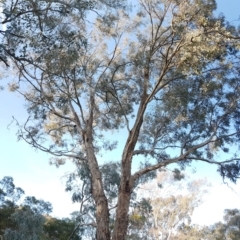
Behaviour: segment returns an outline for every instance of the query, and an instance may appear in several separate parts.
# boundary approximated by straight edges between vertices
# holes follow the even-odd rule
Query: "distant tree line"
[[[224,222],[218,222],[210,226],[200,226],[191,224],[191,217],[194,209],[201,204],[203,194],[206,193],[207,182],[203,180],[197,180],[191,181],[187,180],[181,181],[185,178],[185,174],[179,173],[176,169],[171,172],[160,172],[156,178],[147,184],[142,184],[138,191],[138,196],[132,206],[129,213],[129,224],[127,236],[126,240],[135,240],[140,239],[149,240],[158,239],[160,233],[163,240],[228,240],[240,240],[240,209],[226,209],[224,212]],[[20,188],[15,186],[12,177],[4,177],[0,182],[0,239],[7,240],[67,240],[96,239],[93,231],[81,222],[80,212],[75,212],[71,214],[71,219],[67,218],[61,219],[50,216],[52,209],[51,203],[28,196],[24,198],[24,191]],[[151,198],[147,197],[150,190],[155,193]],[[73,199],[78,195],[76,191],[73,195]],[[89,202],[89,209],[91,209],[91,202]],[[186,192],[183,194],[178,194],[182,191]],[[164,187],[160,184],[164,181]]]
[[[81,240],[81,233],[76,229],[75,231],[75,221],[71,220],[67,218],[63,219],[54,218],[49,215],[52,211],[52,207],[51,203],[41,200],[35,198],[34,196],[30,197],[28,196],[23,199],[24,191],[20,188],[15,186],[14,182],[12,177],[4,177],[0,182],[0,234],[1,238],[0,239],[9,240],[65,240],[69,239],[74,240]]]

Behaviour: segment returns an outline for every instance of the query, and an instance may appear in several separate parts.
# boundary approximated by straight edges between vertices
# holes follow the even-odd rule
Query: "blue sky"
[[[0,180],[5,176],[13,176],[16,185],[23,188],[27,195],[32,195],[43,199],[52,203],[54,208],[53,215],[61,217],[65,217],[71,212],[79,208],[78,204],[72,204],[71,199],[69,194],[64,192],[64,181],[63,176],[75,168],[69,163],[59,168],[49,165],[49,155],[35,150],[22,141],[17,142],[16,129],[13,123],[8,127],[12,120],[13,115],[22,123],[26,118],[26,114],[23,106],[24,102],[22,98],[13,93],[1,90],[0,95]],[[226,185],[222,184],[222,179],[217,175],[215,167],[207,164],[200,163],[194,165],[198,171],[194,173],[194,177],[199,178],[207,177],[213,186],[210,194],[205,196],[205,203],[194,212],[193,221],[202,224],[209,224],[221,219],[224,208],[240,208],[239,204],[240,200],[240,183],[236,185],[230,184],[231,189]],[[234,21],[240,18],[240,0],[217,0],[218,6],[217,12],[223,12],[229,21]],[[0,84],[3,85],[3,80]]]

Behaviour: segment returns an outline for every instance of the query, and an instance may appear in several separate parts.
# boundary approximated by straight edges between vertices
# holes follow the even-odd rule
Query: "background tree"
[[[42,200],[38,200],[34,197],[26,197],[21,205],[20,198],[23,196],[24,192],[21,188],[16,188],[13,182],[13,178],[9,177],[4,177],[0,182],[1,201],[0,204],[0,216],[1,214],[0,223],[0,230],[1,236],[4,236],[4,239],[10,240],[19,239],[17,240],[26,239],[39,239],[43,234],[43,228],[44,218],[43,214],[48,214],[51,210],[51,204]]]
[[[227,237],[233,240],[239,239],[240,235],[240,210],[238,209],[226,209],[225,212],[224,216],[225,224],[227,228],[227,231],[225,232],[226,236]]]
[[[174,235],[182,225],[186,226],[191,226],[191,217],[195,208],[201,204],[203,200],[203,195],[207,193],[207,189],[209,185],[206,180],[192,180],[184,174],[179,175],[179,170],[175,169],[174,171],[170,172],[166,170],[158,173],[157,178],[148,183],[139,186],[137,193],[139,204],[135,203],[135,207],[131,212],[129,219],[129,226],[128,231],[129,239],[158,239],[161,233],[162,239],[172,239],[172,235]]]
[[[210,233],[209,228],[205,226],[205,227],[200,226],[196,225],[185,225],[183,224],[174,235],[172,235],[170,239],[173,240],[185,240],[189,239],[194,240],[206,239],[211,240],[215,239],[216,240],[216,238],[211,238],[213,237]]]
[[[77,167],[76,171],[72,173],[67,176],[66,186],[66,190],[72,194],[72,201],[80,203],[80,207],[79,211],[73,213],[73,219],[78,222],[77,226],[84,236],[89,239],[95,239],[95,227],[96,227],[94,214],[95,216],[96,207],[91,195],[91,187],[90,172],[87,165],[82,165]],[[109,208],[114,209],[117,203],[117,197],[118,187],[120,182],[120,178],[119,174],[120,170],[120,165],[117,163],[111,162],[106,163],[101,166],[102,177],[104,184],[104,189],[106,193],[108,200]],[[111,212],[110,219],[110,231],[114,230],[113,229],[115,216],[114,212]]]
[[[46,240],[51,239],[64,240],[68,239],[75,240],[81,240],[82,238],[82,233],[77,226],[77,224],[74,220],[66,218],[67,219],[59,219],[48,216],[44,224],[44,230],[46,238]]]
[[[225,223],[219,222],[210,227],[209,228],[210,235],[212,238],[210,239],[227,239],[235,240],[239,239],[240,235],[240,210],[238,209],[225,209],[223,218]]]
[[[9,177],[4,177],[0,182],[0,235],[2,236],[4,232],[7,228],[15,229],[16,228],[16,224],[14,223],[10,217],[15,211],[17,208],[17,203],[18,201],[24,193],[24,191],[20,188],[15,187],[14,183],[13,182],[13,178]]]
[[[225,209],[224,213],[225,213],[223,218],[225,222],[218,222],[214,224],[211,226],[199,226],[195,225],[191,226],[182,225],[178,230],[177,234],[173,236],[172,240],[180,240],[191,239],[195,240],[199,239],[218,240],[227,240],[229,239],[234,240],[239,239],[240,234],[239,221],[240,213],[239,209]]]
[[[52,209],[51,204],[42,200],[39,200],[34,197],[25,197],[24,201],[20,201],[24,194],[24,191],[20,188],[15,187],[13,182],[13,178],[9,177],[4,177],[0,182],[0,237],[3,237],[4,240],[48,240],[52,239],[59,240],[67,240],[65,239],[80,240],[81,238],[81,233],[76,227],[76,223],[74,220],[66,219],[60,219],[52,218],[49,214]]]
[[[129,208],[132,194],[138,183],[154,175],[154,171],[170,164],[177,163],[184,167],[195,160],[215,164],[219,167],[218,171],[222,177],[229,177],[234,183],[239,176],[239,160],[238,155],[227,154],[225,159],[216,158],[216,151],[228,153],[230,145],[239,145],[239,126],[240,120],[239,97],[239,30],[228,23],[222,15],[214,16],[213,12],[216,8],[216,2],[212,0],[205,1],[201,0],[139,0],[131,10],[117,3],[113,9],[115,1],[100,1],[97,5],[92,7],[92,17],[82,14],[82,1],[73,1],[70,5],[63,1],[36,1],[32,0],[19,2],[3,1],[3,12],[5,20],[12,16],[7,25],[8,31],[4,32],[2,49],[9,49],[9,72],[16,73],[13,83],[9,83],[9,90],[19,92],[25,99],[27,111],[29,115],[25,123],[16,123],[19,127],[18,136],[32,146],[53,155],[52,161],[59,165],[70,159],[79,167],[85,167],[89,172],[89,182],[92,201],[95,205],[93,224],[96,228],[96,239],[124,239],[127,233]],[[124,148],[118,149],[119,171],[118,198],[116,208],[111,208],[109,197],[106,191],[109,180],[103,178],[103,170],[101,156],[117,147],[117,134],[124,137]],[[132,166],[138,163],[143,159],[138,170],[133,171]],[[30,12],[22,14],[22,10],[29,8]],[[114,223],[110,224],[110,216],[114,216]],[[111,138],[110,132],[114,132],[114,139]],[[19,5],[23,9],[18,13]]]

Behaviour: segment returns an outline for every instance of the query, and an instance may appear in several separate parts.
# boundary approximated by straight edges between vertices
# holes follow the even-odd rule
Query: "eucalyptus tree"
[[[240,235],[240,226],[239,222],[240,218],[240,210],[238,209],[225,209],[223,218],[225,223],[219,222],[207,228],[209,229],[209,239],[228,239],[235,240],[239,239]]]
[[[137,198],[139,202],[137,205],[135,202],[135,207],[131,208],[129,220],[128,237],[127,239],[158,239],[160,235],[164,239],[173,239],[177,232],[178,233],[180,228],[191,228],[191,217],[195,208],[197,208],[203,201],[203,196],[207,193],[210,186],[206,179],[193,180],[187,176],[182,175],[182,179],[176,181],[176,174],[177,170],[176,169],[172,172],[166,171],[162,171],[158,173],[156,178],[144,184],[140,184],[137,190]]]
[[[64,239],[78,240],[82,239],[82,233],[78,226],[76,229],[76,223],[74,219],[67,219],[69,218],[62,219],[52,218],[49,214],[52,210],[52,205],[48,202],[31,197],[28,196],[23,199],[24,191],[20,188],[15,186],[14,182],[12,177],[4,177],[0,182],[0,239],[7,240],[22,240],[20,239],[27,240],[37,239],[46,240],[53,239],[66,240]]]
[[[91,9],[98,8],[102,6],[107,6],[110,8],[126,8],[126,1],[124,0],[119,3],[114,1],[108,0],[91,1],[85,0],[73,0],[69,1],[61,0],[43,0],[39,1],[33,0],[0,0],[0,61],[6,65],[4,66],[9,66],[8,59],[10,57],[20,62],[31,63],[35,60],[31,54],[29,56],[29,47],[35,48],[34,44],[41,41],[41,45],[45,45],[46,49],[53,47],[54,43],[61,39],[65,38],[65,41],[69,41],[69,45],[72,42],[74,33],[73,28],[71,30],[68,37],[66,38],[67,33],[61,38],[59,34],[53,38],[55,32],[63,31],[63,29],[58,29],[59,25],[63,24],[63,21],[68,19],[70,23],[73,16],[83,19],[86,15],[86,11]],[[64,23],[68,25],[68,21]],[[5,41],[7,39],[11,42]]]
[[[230,145],[238,146],[240,137],[239,80],[239,30],[228,23],[222,15],[215,17],[216,2],[212,0],[139,0],[130,8],[118,4],[114,1],[98,1],[94,7],[82,8],[90,2],[72,1],[38,1],[30,0],[21,2],[26,10],[30,7],[33,10],[22,15],[17,4],[9,6],[6,1],[3,13],[8,20],[8,13],[18,12],[7,24],[8,31],[4,32],[3,46],[11,51],[8,55],[8,72],[15,75],[8,88],[19,93],[25,98],[28,117],[25,123],[17,123],[19,127],[18,136],[33,147],[53,155],[53,163],[62,164],[69,158],[80,167],[87,167],[89,174],[89,188],[95,207],[95,214],[91,224],[96,227],[96,239],[124,239],[127,231],[129,206],[133,190],[142,178],[161,168],[177,163],[183,167],[195,160],[217,165],[220,176],[230,178],[234,183],[239,176],[239,159],[237,155],[228,153]],[[119,172],[119,183],[115,208],[111,206],[106,186],[110,182],[103,179],[102,158],[106,152],[117,149]],[[133,171],[132,165],[138,163],[143,158],[138,170]],[[116,138],[124,145],[123,149],[117,148]],[[114,210],[114,222],[111,226],[109,216]],[[216,156],[218,152],[224,152],[222,159]],[[114,132],[114,141],[111,140],[110,132]]]
[[[15,211],[16,210],[18,205],[17,204],[19,200],[24,193],[24,192],[21,188],[15,187],[15,185],[13,182],[13,178],[9,177],[4,177],[0,182],[0,237],[3,235],[4,231],[8,228],[15,228],[16,224],[14,223],[10,217]]]
[[[12,177],[4,177],[0,182],[0,239],[8,240],[12,240],[16,239],[19,240],[23,239],[26,240],[39,239],[43,239],[44,232],[43,227],[45,220],[44,214],[49,214],[52,209],[51,204],[42,200],[39,200],[34,197],[25,197],[24,201],[20,201],[24,194],[24,191],[20,188],[15,186]]]
[[[239,239],[240,235],[240,227],[239,223],[240,213],[239,209],[225,209],[223,219],[224,219],[224,223],[222,222],[218,222],[210,226],[205,226],[203,227],[195,225],[193,226],[188,226],[184,225],[180,228],[179,229],[177,233],[173,238],[174,240],[187,239],[193,239],[193,240],[201,238],[201,239],[216,240],[228,239],[235,240]]]

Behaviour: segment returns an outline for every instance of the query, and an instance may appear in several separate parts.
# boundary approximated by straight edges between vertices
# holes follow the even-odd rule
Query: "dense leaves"
[[[25,192],[20,188],[15,187],[12,177],[4,177],[0,182],[0,191],[1,195],[0,210],[0,237],[3,237],[4,240],[48,240],[52,239],[59,240],[65,240],[71,237],[71,239],[76,240],[81,240],[81,233],[76,224],[75,221],[68,219],[59,219],[53,218],[48,214],[51,212],[52,208],[51,204],[42,200],[39,200],[34,197],[25,197],[24,200],[21,200]]]
[[[239,209],[225,209],[224,214],[224,222],[220,222],[216,223],[211,226],[205,226],[203,227],[194,225],[192,226],[183,225],[179,228],[177,233],[173,236],[172,240],[182,240],[189,239],[196,240],[200,239],[217,240],[223,240],[228,239],[235,240],[239,239],[240,235],[239,221],[240,213]]]
[[[217,223],[210,228],[212,232],[213,236],[215,233],[217,236],[216,240],[217,239],[228,239],[235,240],[239,239],[240,235],[240,210],[238,209],[225,209],[224,214],[224,223]]]
[[[140,185],[137,191],[137,199],[130,212],[128,232],[128,239],[146,239],[150,240],[154,239],[158,239],[161,235],[163,240],[168,239],[172,239],[173,237],[183,225],[187,227],[191,227],[191,217],[195,208],[199,206],[202,202],[202,199],[209,186],[206,180],[193,180],[186,178],[187,179],[182,178],[181,180],[175,178],[176,170],[170,172],[166,170],[158,173],[156,178],[147,183]],[[159,187],[162,182],[163,186]],[[181,175],[185,175],[182,172]]]

